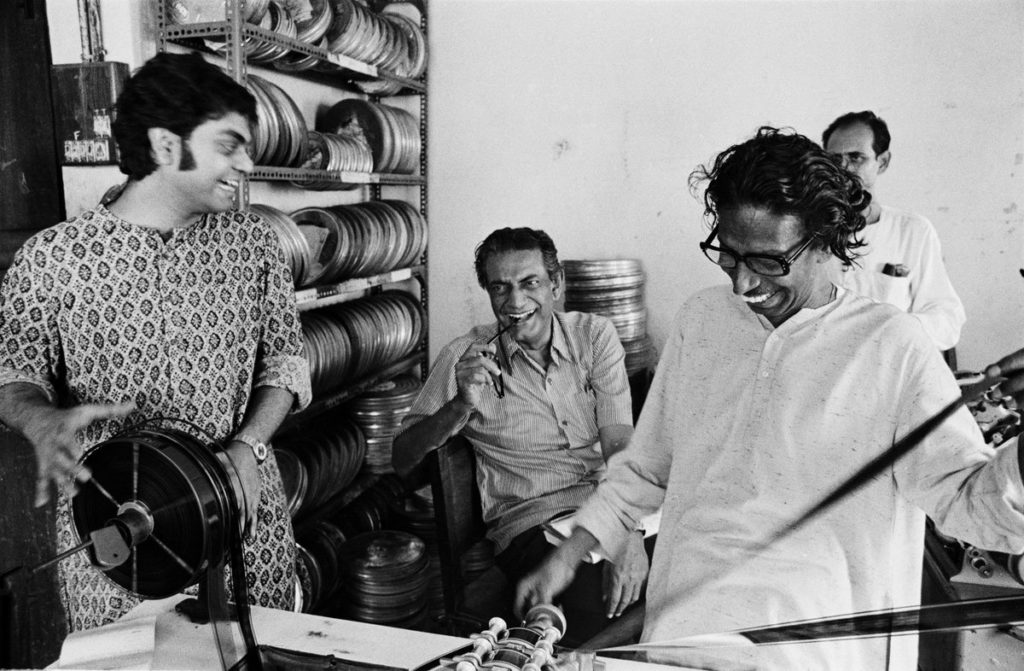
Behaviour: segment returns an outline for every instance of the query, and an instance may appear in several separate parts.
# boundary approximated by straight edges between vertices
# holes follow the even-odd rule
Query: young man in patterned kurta
[[[114,130],[127,183],[116,199],[35,235],[18,253],[0,291],[0,419],[30,439],[38,461],[37,504],[47,501],[52,484],[58,489],[58,551],[75,545],[70,516],[70,497],[77,482],[90,477],[75,467],[84,450],[142,419],[169,416],[189,421],[226,446],[219,456],[240,475],[246,578],[254,604],[289,609],[293,601],[294,539],[273,452],[260,463],[262,449],[289,411],[307,405],[310,395],[308,367],[302,351],[301,326],[295,309],[292,277],[273,231],[255,214],[231,210],[238,182],[254,167],[248,153],[257,112],[252,95],[198,55],[159,54],[130,78],[118,102]],[[137,598],[117,587],[79,553],[59,564],[63,598],[72,632],[117,620],[137,603]]]

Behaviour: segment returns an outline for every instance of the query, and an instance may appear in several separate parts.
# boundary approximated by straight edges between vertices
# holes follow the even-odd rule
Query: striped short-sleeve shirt
[[[588,498],[604,475],[605,465],[599,442],[600,427],[632,424],[632,408],[622,346],[611,321],[598,315],[574,312],[554,314],[550,366],[545,370],[527,356],[507,332],[501,336],[508,361],[501,361],[505,390],[504,399],[487,393],[460,431],[473,444],[477,457],[477,479],[481,492],[483,516],[499,553],[517,534],[546,521],[559,512],[576,509]],[[424,386],[404,424],[411,425],[434,413],[457,394],[454,365],[473,342],[486,342],[499,328],[494,323],[477,327],[446,345],[439,355]]]

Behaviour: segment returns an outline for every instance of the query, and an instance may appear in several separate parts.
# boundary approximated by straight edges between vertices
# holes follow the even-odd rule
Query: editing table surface
[[[222,667],[211,629],[208,625],[198,625],[174,611],[174,604],[184,597],[173,597],[169,599],[145,602],[116,623],[94,630],[72,634],[65,640],[60,659],[51,669],[213,669]],[[344,660],[410,670],[462,648],[470,642],[466,639],[338,619],[252,607],[252,623],[258,644],[318,655],[332,655]],[[606,671],[647,671],[670,667],[598,657]],[[242,650],[242,638],[234,626],[235,649]]]

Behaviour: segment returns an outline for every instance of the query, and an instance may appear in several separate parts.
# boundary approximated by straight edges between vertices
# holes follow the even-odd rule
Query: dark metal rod
[[[776,531],[749,551],[751,556],[758,554],[768,547],[784,538],[853,492],[897,462],[900,458],[909,452],[940,425],[964,405],[982,394],[999,379],[984,378],[980,381],[961,389],[961,395],[900,439],[849,477],[831,492],[801,515]]]
[[[926,632],[993,627],[1024,621],[1024,596],[1018,596],[961,601],[913,608],[871,612],[815,621],[798,622],[740,631],[741,635],[758,644],[766,644],[839,638],[882,636]]]
[[[962,395],[896,442],[888,449],[873,459],[842,483],[833,491],[799,517],[780,529],[757,548],[758,552],[780,540],[813,519],[833,505],[858,489],[875,476],[887,469],[917,445],[929,434],[956,411],[965,404],[966,398]]]
[[[28,573],[32,574],[48,567],[71,555],[89,547],[93,545],[94,541],[91,537],[89,540],[84,542],[79,545],[64,551],[34,567],[28,568]]]
[[[1024,622],[1024,595],[960,601],[899,609],[891,609],[753,628],[709,636],[684,637],[675,641],[655,642],[609,648],[602,652],[622,652],[651,651],[686,648],[722,647],[795,643],[837,639],[850,639],[969,629],[997,628]]]

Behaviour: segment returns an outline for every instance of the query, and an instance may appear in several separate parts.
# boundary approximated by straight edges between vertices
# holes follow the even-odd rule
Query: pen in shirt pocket
[[[883,274],[894,277],[908,277],[910,273],[910,268],[904,264],[898,263],[886,263],[883,267],[882,272]]]

